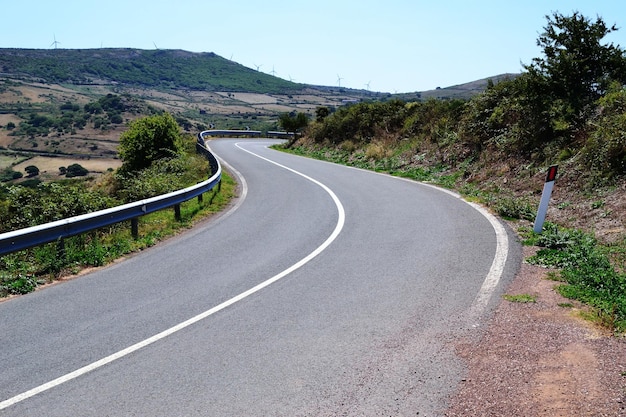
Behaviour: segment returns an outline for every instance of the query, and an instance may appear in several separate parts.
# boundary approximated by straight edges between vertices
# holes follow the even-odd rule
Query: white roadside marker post
[[[536,217],[534,225],[534,233],[541,233],[547,212],[548,206],[551,196],[557,172],[557,164],[549,167],[546,177],[540,203]]]

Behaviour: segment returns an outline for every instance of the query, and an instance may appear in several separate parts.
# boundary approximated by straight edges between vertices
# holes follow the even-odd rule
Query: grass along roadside
[[[133,239],[128,221],[91,232],[65,239],[61,250],[57,243],[51,243],[0,257],[0,297],[4,297],[31,292],[37,287],[78,273],[86,268],[103,266],[131,253],[143,250],[179,233],[200,221],[223,210],[235,195],[236,183],[227,173],[223,173],[220,192],[216,188],[203,196],[202,203],[195,198],[181,204],[181,221],[176,220],[172,209],[165,209],[139,218],[139,239]]]
[[[623,258],[614,256],[615,252],[613,247],[600,245],[593,236],[574,229],[560,228],[551,223],[546,223],[542,235],[527,231],[525,235],[526,239],[523,243],[539,246],[539,251],[527,260],[529,263],[559,269],[559,274],[553,274],[550,278],[562,282],[556,286],[556,290],[564,297],[580,301],[592,307],[594,313],[586,316],[620,334],[626,333],[626,270]]]

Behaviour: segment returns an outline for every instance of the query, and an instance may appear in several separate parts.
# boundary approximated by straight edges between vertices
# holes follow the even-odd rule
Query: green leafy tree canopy
[[[175,155],[179,150],[181,138],[180,133],[180,128],[176,121],[170,113],[164,113],[163,114],[141,118],[130,123],[129,129],[122,134],[120,138],[120,144],[118,150],[119,155],[123,162],[122,170],[130,171],[137,171],[148,167],[156,160]]]
[[[306,114],[300,111],[296,114],[292,113],[286,113],[282,114],[279,118],[279,122],[283,129],[284,129],[288,132],[297,132],[308,125],[308,118]]]
[[[39,175],[40,170],[39,169],[37,166],[33,165],[28,165],[30,166],[26,166],[24,170],[29,175],[27,176],[31,177]]]
[[[579,118],[583,109],[603,95],[612,81],[626,82],[626,62],[624,51],[618,46],[601,42],[607,35],[617,30],[615,25],[609,26],[598,16],[594,22],[577,12],[570,16],[565,16],[558,13],[546,17],[548,23],[537,40],[537,45],[542,48],[544,57],[533,59],[533,63],[525,67],[530,74],[546,78],[549,86],[549,90],[554,99],[561,100],[574,119]]]

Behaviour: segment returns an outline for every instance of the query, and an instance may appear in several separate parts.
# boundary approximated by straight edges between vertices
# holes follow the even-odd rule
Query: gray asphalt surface
[[[451,344],[455,339],[478,332],[519,264],[519,246],[509,238],[510,253],[502,276],[486,307],[476,315],[468,314],[493,263],[497,242],[493,226],[480,212],[456,197],[424,185],[281,153],[265,148],[272,141],[240,139],[211,141],[211,148],[245,178],[247,193],[237,209],[172,240],[105,269],[0,304],[1,336],[0,401],[6,401],[1,416],[307,416],[442,415],[448,395],[459,385],[465,371]],[[345,223],[335,241],[311,261],[263,289],[172,334],[105,365],[20,401],[16,396],[118,352],[200,314],[283,272],[321,246],[336,229],[340,214],[329,193],[318,184],[238,148],[234,144],[303,173],[333,190],[345,210]]]

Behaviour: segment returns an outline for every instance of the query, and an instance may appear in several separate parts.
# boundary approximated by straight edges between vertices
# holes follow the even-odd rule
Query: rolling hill
[[[0,48],[0,147],[8,151],[18,151],[27,155],[72,156],[79,158],[115,158],[118,138],[128,121],[159,110],[171,112],[186,130],[193,133],[211,126],[223,129],[277,130],[279,114],[298,110],[313,117],[318,106],[333,108],[360,101],[398,99],[409,101],[431,98],[466,98],[485,89],[489,79],[477,80],[467,84],[425,92],[398,95],[332,86],[318,86],[291,82],[247,67],[212,53],[196,53],[179,50],[143,50],[124,48],[84,49],[24,49]],[[85,106],[100,106],[99,102],[108,96],[120,97],[123,105],[116,114],[87,112]],[[495,76],[495,82],[505,76]]]
[[[59,84],[68,83],[81,85],[100,84],[121,84],[133,86],[170,89],[175,88],[211,91],[240,91],[262,93],[277,93],[284,94],[302,89],[301,85],[251,69],[212,53],[195,53],[178,50],[99,49],[0,49],[0,75],[8,77],[17,77],[28,80],[35,80],[50,84]]]

